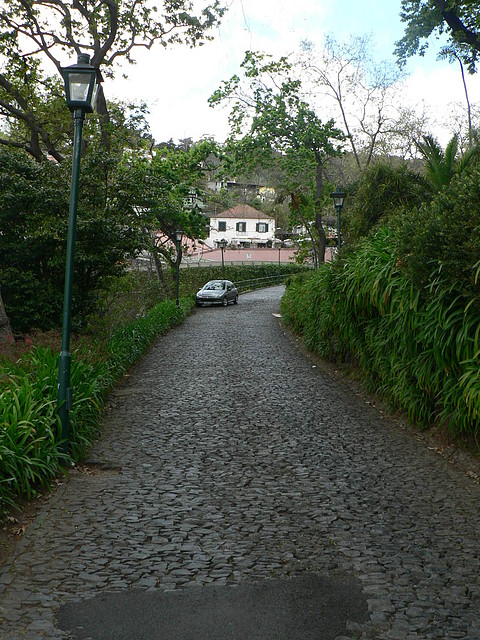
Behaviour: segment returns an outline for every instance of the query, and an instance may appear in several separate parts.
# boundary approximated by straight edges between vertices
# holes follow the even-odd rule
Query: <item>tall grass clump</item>
[[[13,362],[4,358],[0,363],[0,517],[20,500],[32,498],[44,487],[72,460],[79,461],[98,435],[100,418],[107,393],[124,374],[145,352],[156,338],[183,321],[193,305],[193,298],[182,298],[179,308],[173,301],[166,301],[154,307],[143,317],[118,330],[107,341],[82,340],[72,350],[72,363],[71,380],[73,392],[73,407],[70,414],[69,455],[63,453],[60,424],[56,409],[58,366],[58,353],[47,347],[35,347]]]
[[[459,293],[460,285],[442,280],[441,268],[433,277],[427,290],[419,290],[404,271],[396,253],[393,232],[383,226],[373,235],[363,240],[355,251],[332,264],[326,264],[316,273],[302,280],[292,280],[282,301],[282,313],[287,323],[300,333],[309,348],[326,358],[340,360],[352,357],[357,362],[370,389],[385,396],[393,406],[406,412],[411,420],[425,426],[437,422],[457,432],[478,436],[480,424],[480,315],[478,308]]]

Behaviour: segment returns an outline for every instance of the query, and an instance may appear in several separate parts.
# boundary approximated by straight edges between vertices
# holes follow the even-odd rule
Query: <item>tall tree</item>
[[[404,65],[409,57],[417,54],[423,56],[428,46],[428,41],[432,36],[439,37],[442,33],[447,33],[450,45],[459,53],[462,61],[471,73],[475,72],[480,50],[480,4],[475,0],[401,0],[401,20],[406,23],[405,32],[403,38],[397,42],[395,51],[400,65]]]
[[[0,131],[4,131],[12,121],[22,123],[23,138],[0,135],[0,143],[23,147],[38,160],[49,154],[58,160],[62,160],[62,153],[54,141],[55,128],[47,127],[38,106],[38,97],[46,94],[58,98],[60,94],[58,85],[44,75],[40,63],[45,63],[61,75],[61,59],[68,55],[71,59],[80,51],[90,54],[92,65],[106,77],[112,77],[120,61],[134,62],[134,51],[139,48],[151,49],[157,41],[164,46],[174,43],[183,43],[192,46],[209,38],[207,31],[218,22],[224,12],[218,0],[206,5],[199,13],[195,14],[191,0],[164,0],[158,8],[147,0],[128,2],[112,0],[4,0],[0,9],[0,115],[5,119]],[[104,147],[108,148],[110,137],[108,108],[102,85],[97,100],[97,110],[100,117]]]
[[[473,137],[474,135],[472,121],[472,109],[469,97],[463,62],[462,59],[461,52],[462,46],[455,44],[441,49],[439,56],[440,59],[448,59],[450,62],[457,61],[459,64],[464,90],[467,109],[468,133],[468,143],[469,147],[473,147]]]
[[[63,290],[67,228],[69,165],[50,162],[36,163],[22,151],[0,148],[0,272],[1,292],[14,333],[29,331],[32,327],[48,329],[60,326],[63,303]],[[111,178],[105,183],[103,155],[92,151],[85,153],[83,159],[85,170],[80,181],[73,298],[73,317],[78,328],[95,308],[97,296],[109,280],[123,272],[126,261],[138,252],[141,242],[129,218],[112,197],[113,187]]]
[[[181,147],[172,148],[162,147],[155,152],[152,157],[142,157],[137,154],[126,156],[121,164],[117,179],[115,206],[122,210],[130,219],[132,225],[139,229],[145,247],[152,255],[159,280],[165,285],[162,263],[173,265],[182,258],[174,251],[176,230],[181,228],[185,237],[194,240],[205,237],[206,231],[206,220],[200,210],[188,204],[189,196],[201,189],[207,166],[207,161],[216,148],[215,142],[204,140],[185,149]]]
[[[0,270],[1,295],[15,332],[26,331],[32,326],[46,328],[56,326],[60,317],[63,289],[64,258],[68,204],[68,188],[71,169],[69,163],[35,162],[22,150],[0,146]],[[143,151],[152,145],[144,105],[131,105],[109,101],[111,137],[111,153],[105,153],[99,144],[100,133],[97,118],[88,118],[85,123],[84,147],[82,161],[84,169],[81,175],[76,258],[75,301],[76,316],[80,320],[91,310],[97,295],[110,277],[121,272],[128,256],[134,255],[140,244],[133,236],[129,222],[120,207],[114,205],[118,159],[126,148]],[[38,103],[46,121],[58,124],[53,139],[66,149],[71,122],[63,99],[57,110],[52,102]]]
[[[323,192],[325,167],[330,158],[339,154],[345,137],[331,119],[323,123],[312,108],[300,97],[301,82],[292,78],[292,66],[286,57],[274,62],[267,54],[247,52],[242,63],[243,80],[237,74],[223,84],[209,99],[211,106],[228,103],[232,105],[230,113],[231,140],[240,142],[240,151],[245,159],[251,158],[254,166],[261,158],[265,161],[274,157],[282,160],[283,170],[288,177],[292,196],[292,203],[299,202],[298,193],[305,189],[312,195],[315,233],[312,237],[316,260],[322,262],[325,258],[326,236],[322,221]]]
[[[351,36],[346,42],[339,42],[331,35],[326,35],[322,47],[318,50],[311,42],[303,42],[299,61],[304,77],[308,79],[312,97],[320,105],[324,105],[335,110],[346,134],[358,171],[364,171],[376,156],[388,154],[405,155],[412,145],[405,146],[400,140],[399,131],[403,132],[408,121],[408,129],[418,129],[423,127],[423,118],[415,116],[404,107],[399,97],[402,85],[403,74],[396,66],[385,61],[377,62],[372,55],[373,45],[371,35]]]

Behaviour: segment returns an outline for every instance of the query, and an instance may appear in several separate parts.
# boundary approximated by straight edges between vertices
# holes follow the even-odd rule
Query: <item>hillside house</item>
[[[271,245],[275,237],[275,219],[268,215],[246,204],[240,204],[217,214],[210,214],[209,235],[206,244],[212,248],[218,247],[219,240],[226,240],[228,246],[242,248],[265,247]]]

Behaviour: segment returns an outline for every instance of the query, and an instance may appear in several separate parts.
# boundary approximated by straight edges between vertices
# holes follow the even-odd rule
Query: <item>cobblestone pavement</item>
[[[102,440],[94,447],[87,470],[75,471],[46,504],[17,545],[10,562],[0,574],[0,638],[60,639],[68,636],[55,625],[59,605],[129,588],[166,591],[198,585],[236,584],[314,574],[348,573],[360,579],[370,614],[368,623],[349,623],[345,637],[382,640],[480,639],[479,486],[321,369],[299,349],[273,313],[278,312],[281,287],[242,296],[238,306],[200,309],[181,326],[162,338],[113,396]]]

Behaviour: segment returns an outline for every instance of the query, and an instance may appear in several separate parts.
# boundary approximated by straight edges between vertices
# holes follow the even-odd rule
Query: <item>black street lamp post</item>
[[[179,307],[179,276],[181,257],[181,244],[183,235],[183,231],[181,229],[177,229],[175,233],[175,241],[177,254],[176,267],[176,306]]]
[[[222,278],[225,279],[225,272],[224,255],[224,251],[227,244],[227,240],[225,239],[221,239],[218,243],[218,244],[221,249],[222,265]]]
[[[342,191],[335,191],[331,194],[333,201],[337,214],[337,238],[338,248],[340,251],[341,245],[341,228],[340,224],[341,220],[341,212],[344,204],[344,200],[346,196],[346,193]]]
[[[69,413],[73,404],[70,380],[71,365],[70,342],[72,295],[77,206],[82,135],[85,113],[92,113],[94,109],[98,84],[101,80],[100,75],[96,69],[90,65],[89,55],[85,54],[78,54],[77,64],[62,69],[65,86],[66,104],[73,113],[74,117],[74,139],[69,211],[64,292],[64,304],[62,322],[62,344],[59,359],[57,405],[62,427],[62,438],[64,450],[68,451],[69,425]]]

